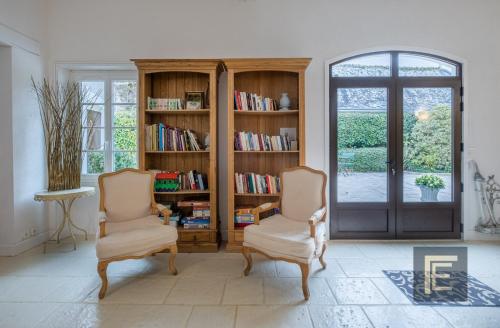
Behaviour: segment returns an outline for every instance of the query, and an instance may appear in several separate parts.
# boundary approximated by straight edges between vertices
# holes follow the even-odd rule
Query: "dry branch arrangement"
[[[38,99],[44,134],[46,153],[46,160],[48,175],[48,191],[53,191],[69,189],[75,189],[80,187],[80,179],[82,160],[82,155],[83,133],[82,129],[83,115],[83,103],[87,104],[96,102],[88,98],[88,92],[81,90],[78,83],[72,82],[68,82],[63,85],[56,84],[56,85],[51,84],[45,79],[39,83],[35,82],[32,78],[32,85]]]

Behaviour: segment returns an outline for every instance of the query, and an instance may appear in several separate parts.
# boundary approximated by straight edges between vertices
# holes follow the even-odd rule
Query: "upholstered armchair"
[[[99,229],[96,246],[96,253],[98,260],[98,273],[102,281],[102,285],[99,294],[100,299],[104,298],[108,284],[106,271],[109,263],[129,259],[139,259],[156,253],[170,251],[169,269],[172,274],[176,275],[177,271],[175,267],[175,257],[177,253],[177,228],[168,225],[171,211],[165,207],[155,202],[154,195],[154,174],[136,169],[123,169],[116,172],[99,175],[100,202],[99,211]],[[163,224],[158,217],[159,211],[164,215]]]
[[[302,275],[302,288],[304,297],[307,301],[310,295],[308,284],[308,280],[311,262],[318,257],[323,268],[326,268],[326,263],[323,258],[327,246],[326,239],[326,201],[325,190],[327,177],[324,172],[303,166],[283,170],[281,174],[281,195],[279,201],[272,203],[266,203],[253,209],[255,223],[244,228],[244,239],[242,253],[248,263],[243,274],[248,275],[252,267],[252,252],[260,253],[271,259],[284,261],[299,264]],[[262,212],[279,209],[280,213],[261,220],[259,216]]]

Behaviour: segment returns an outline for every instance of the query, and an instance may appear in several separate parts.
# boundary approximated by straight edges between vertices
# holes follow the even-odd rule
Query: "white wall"
[[[465,144],[467,157],[476,159],[484,173],[500,175],[500,156],[494,135],[500,119],[497,99],[500,87],[500,64],[500,44],[498,40],[500,29],[500,1],[436,0],[407,1],[395,0],[319,0],[315,1],[293,0],[224,0],[198,1],[150,0],[146,1],[126,0],[48,0],[49,68],[58,62],[125,62],[130,58],[208,58],[241,57],[313,57],[306,75],[307,141],[306,159],[309,166],[324,168],[326,156],[325,147],[325,131],[324,78],[324,64],[328,59],[372,47],[392,49],[403,48],[427,49],[464,59],[466,63],[466,117]],[[472,201],[473,196],[470,182],[466,180],[464,205],[466,237],[475,238],[471,231],[475,222],[475,212]]]
[[[48,221],[44,205],[33,201],[34,193],[44,188],[46,175],[44,159],[43,136],[36,99],[31,87],[31,76],[38,80],[43,76],[44,64],[40,42],[45,41],[46,31],[45,1],[30,0],[10,1],[0,0],[0,44],[5,45],[0,48],[0,80],[1,84],[0,99],[0,147],[2,158],[0,177],[0,193],[2,197],[0,213],[0,255],[15,255],[40,243],[48,237]]]

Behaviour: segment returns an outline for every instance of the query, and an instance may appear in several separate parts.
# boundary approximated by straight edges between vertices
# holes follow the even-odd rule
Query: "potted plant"
[[[427,202],[430,201],[438,201],[437,197],[440,190],[444,188],[445,186],[443,179],[441,177],[434,175],[423,175],[415,179],[415,184],[420,187],[421,193],[421,201]]]

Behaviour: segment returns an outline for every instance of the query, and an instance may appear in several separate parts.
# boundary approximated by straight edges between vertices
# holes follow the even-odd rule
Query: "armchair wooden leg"
[[[108,286],[107,271],[107,267],[109,263],[110,262],[104,261],[99,261],[98,264],[97,270],[102,282],[101,288],[99,292],[99,299],[103,299],[106,293],[107,288]]]
[[[170,247],[170,251],[169,266],[169,270],[173,275],[177,275],[178,272],[175,266],[175,259],[177,252],[177,247],[178,246],[174,245]]]
[[[327,247],[327,243],[325,241],[323,244],[322,252],[319,258],[319,260],[324,270],[326,268],[327,264],[324,259],[324,255],[326,251]]]
[[[245,258],[247,262],[247,265],[245,269],[244,270],[244,275],[247,276],[252,268],[253,261],[252,258],[250,250],[247,247],[243,246],[242,249],[242,253]]]
[[[303,293],[305,300],[308,300],[310,296],[310,294],[308,286],[308,279],[310,267],[310,265],[306,263],[301,263],[299,264],[302,274],[302,285]]]

